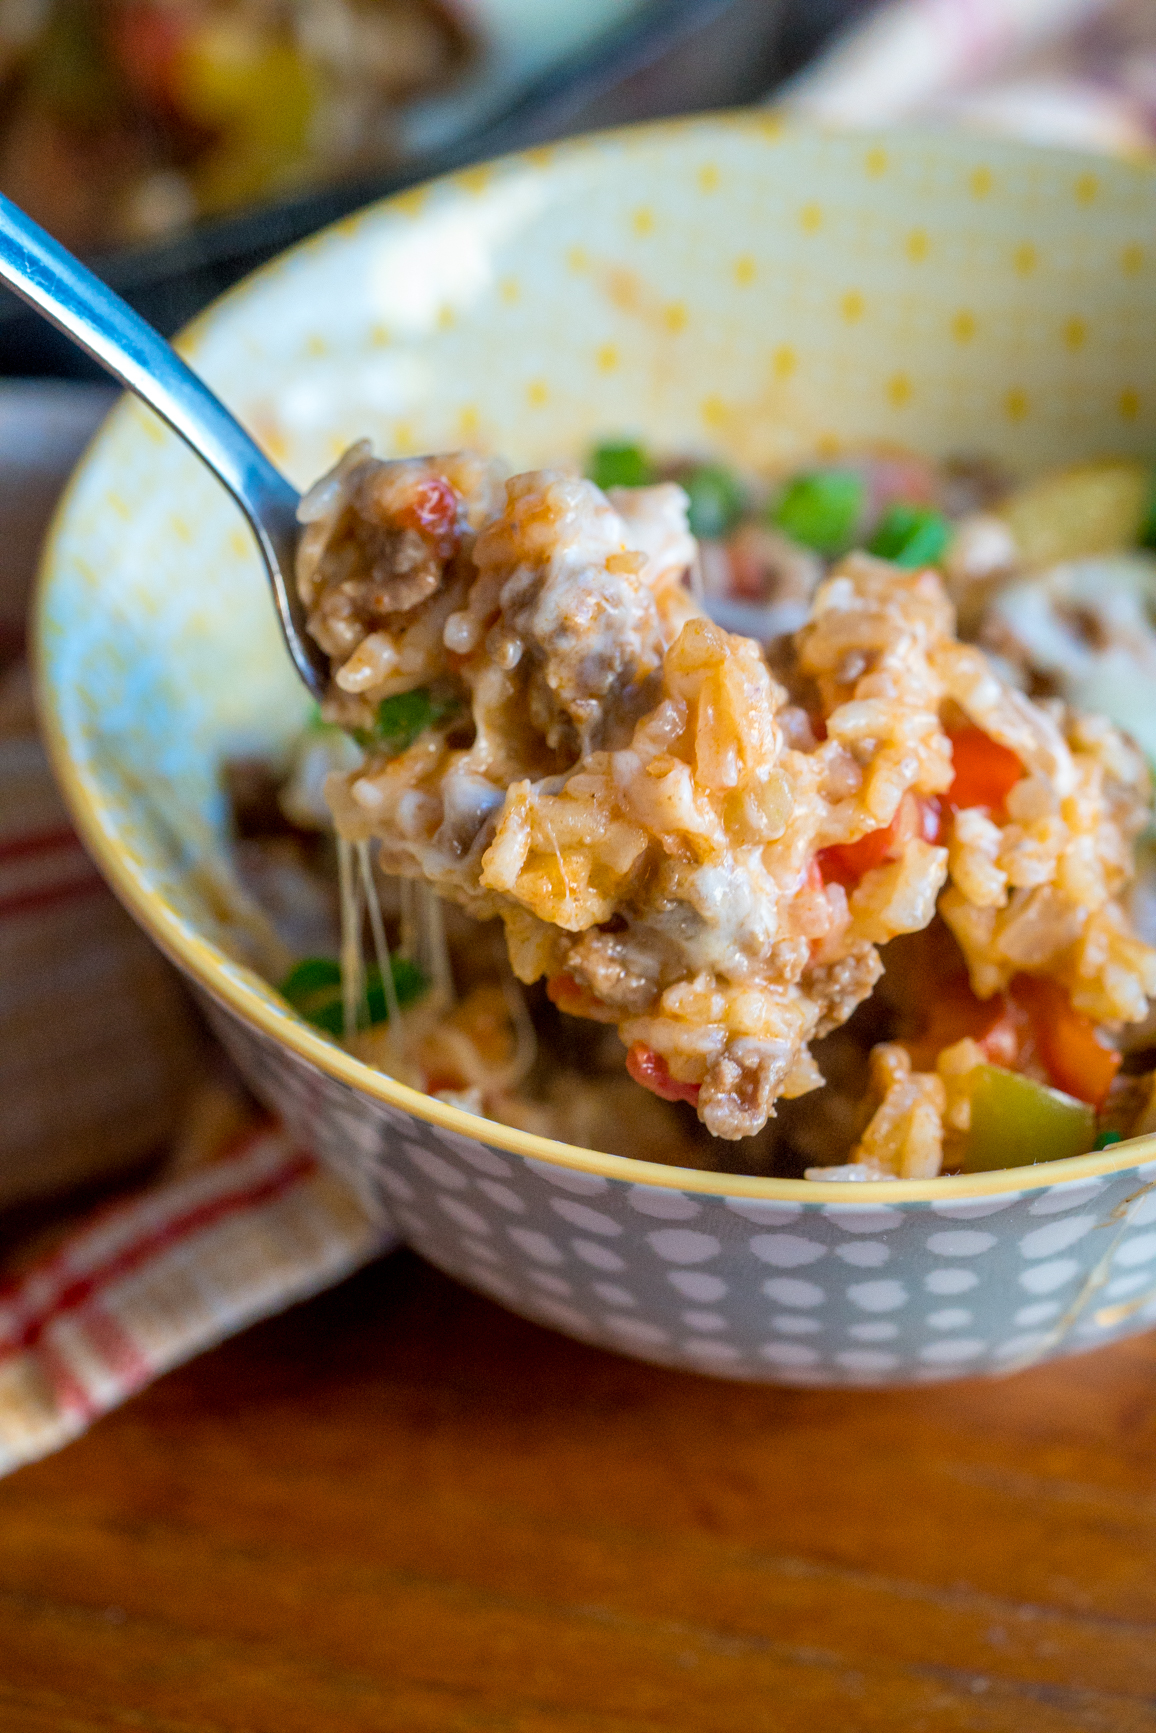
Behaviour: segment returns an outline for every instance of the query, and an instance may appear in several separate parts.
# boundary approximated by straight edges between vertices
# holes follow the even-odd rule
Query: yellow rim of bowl
[[[159,893],[138,877],[87,780],[73,760],[45,664],[47,600],[76,479],[99,450],[101,429],[83,456],[56,509],[41,558],[33,615],[40,723],[53,768],[81,838],[115,893],[163,951],[216,1001],[267,1036],[354,1090],[442,1129],[526,1158],[608,1179],[706,1194],[784,1201],[869,1207],[952,1198],[961,1201],[1110,1176],[1156,1157],[1156,1133],[1083,1156],[1026,1167],[922,1180],[817,1182],[690,1169],[597,1152],[514,1129],[444,1104],[367,1066],[287,1012],[279,1013],[211,943],[190,931]],[[232,287],[187,325],[175,342],[186,355],[226,301],[232,306],[261,287],[265,275],[284,259],[337,235],[350,236],[365,222],[433,187],[469,191],[480,170],[510,165],[545,174],[556,159],[589,153],[618,138],[675,136],[690,130],[742,130],[768,143],[788,130],[774,113],[751,111],[619,128],[518,153],[444,177],[390,199],[381,200],[304,240]],[[1043,155],[1041,148],[1002,140],[1003,149],[1029,156]],[[906,142],[919,137],[917,129],[897,129]],[[823,131],[791,125],[791,132]]]

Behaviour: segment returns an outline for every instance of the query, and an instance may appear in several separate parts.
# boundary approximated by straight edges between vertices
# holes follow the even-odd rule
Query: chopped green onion
[[[297,963],[281,986],[282,995],[305,1020],[329,1034],[339,1036],[343,1033],[344,1023],[341,990],[341,970],[338,962],[333,958],[314,957],[304,959]]]
[[[295,966],[281,986],[282,995],[305,1020],[326,1033],[338,1037],[344,1033],[344,1010],[341,989],[341,969],[336,959],[316,957],[304,959]],[[398,1004],[405,1005],[417,999],[427,987],[426,977],[416,965],[404,957],[392,957],[390,963]],[[371,1026],[388,1020],[389,1013],[380,969],[374,963],[366,971],[367,1024]]]
[[[281,990],[283,996],[296,1007],[318,992],[328,988],[340,987],[341,977],[340,965],[335,959],[320,957],[305,958],[296,964],[282,985]]]
[[[382,700],[378,707],[376,721],[370,744],[396,756],[408,749],[425,729],[443,720],[460,707],[453,696],[433,694],[426,686],[406,692],[393,695]]]
[[[862,477],[855,472],[831,470],[804,474],[791,481],[770,512],[770,521],[794,541],[824,554],[836,554],[851,545],[864,503],[865,489]]]
[[[868,552],[907,568],[914,568],[935,563],[941,556],[950,538],[951,526],[943,515],[926,507],[895,502],[882,516],[868,544]]]
[[[703,465],[694,470],[681,481],[689,500],[689,526],[693,534],[700,539],[719,539],[727,535],[742,515],[745,503],[745,494],[741,483],[733,471],[722,465]]]
[[[406,958],[399,956],[390,958],[390,969],[399,1006],[403,1006],[420,997],[427,985],[426,977],[418,967]],[[389,1015],[380,969],[372,964],[366,972],[369,1021],[372,1025],[388,1020]]]
[[[639,444],[626,442],[600,444],[591,452],[587,468],[588,477],[603,490],[616,486],[635,487],[647,485],[652,479],[653,471],[647,454]]]
[[[1095,1151],[1100,1151],[1123,1141],[1122,1133],[1117,1130],[1106,1130],[1097,1136],[1093,1147]]]

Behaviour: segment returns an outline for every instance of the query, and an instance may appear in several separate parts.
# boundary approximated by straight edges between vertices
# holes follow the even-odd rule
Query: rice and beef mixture
[[[361,741],[360,761],[330,772],[324,793],[341,839],[375,847],[381,873],[425,886],[478,922],[501,920],[513,973],[564,1013],[615,1029],[630,1076],[664,1102],[687,1102],[714,1138],[757,1140],[780,1104],[811,1095],[838,1064],[842,1026],[881,1025],[870,1063],[868,1123],[812,1166],[858,1177],[933,1176],[965,1146],[994,1086],[997,1117],[1013,1117],[1000,1080],[1102,1109],[1115,1089],[1123,1030],[1144,1023],[1156,984],[1156,953],[1135,932],[1128,906],[1150,797],[1144,756],[1118,727],[1069,705],[1055,688],[1030,693],[1004,642],[995,656],[957,636],[957,609],[987,621],[986,601],[1016,569],[1014,534],[989,508],[995,485],[980,468],[936,480],[965,504],[939,542],[932,507],[875,500],[874,553],[842,550],[860,540],[848,506],[863,512],[864,472],[801,478],[756,514],[734,503],[740,485],[716,465],[662,479],[610,470],[597,482],[560,469],[510,476],[474,453],[381,463],[361,444],[306,496],[298,578],[313,632],[334,666],[324,718]],[[898,938],[947,959],[943,993],[920,1010],[877,985]],[[926,467],[892,461],[868,471],[871,487],[926,491]],[[753,636],[723,626],[747,625],[758,607],[774,626]]]

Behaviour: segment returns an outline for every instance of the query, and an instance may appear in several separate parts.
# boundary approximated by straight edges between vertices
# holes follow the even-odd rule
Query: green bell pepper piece
[[[966,1172],[985,1172],[1077,1156],[1090,1152],[1096,1139],[1095,1114],[1093,1107],[1050,1087],[1000,1067],[984,1063],[971,1072],[971,1123],[961,1164]]]

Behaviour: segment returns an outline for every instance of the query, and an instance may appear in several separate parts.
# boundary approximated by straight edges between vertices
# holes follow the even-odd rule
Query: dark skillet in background
[[[405,162],[199,224],[177,238],[102,254],[90,261],[99,275],[164,335],[172,335],[206,304],[259,265],[312,232],[373,201],[442,172],[568,134],[676,114],[737,106],[763,97],[813,58],[834,34],[870,9],[875,0],[653,0],[636,16],[550,68],[508,101],[500,112],[441,149],[411,157]],[[0,292],[0,375],[98,379],[100,372],[7,292]]]

